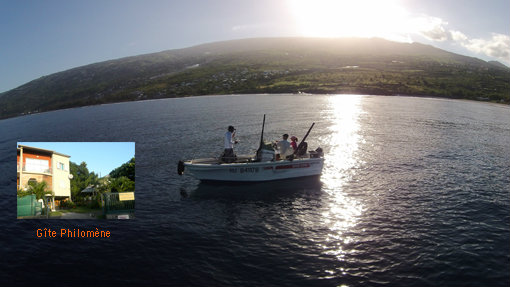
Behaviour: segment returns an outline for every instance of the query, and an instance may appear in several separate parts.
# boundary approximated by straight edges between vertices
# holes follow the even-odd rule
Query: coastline
[[[429,98],[438,99],[461,100],[473,102],[497,104],[497,105],[510,106],[510,103],[481,100],[462,98],[444,97],[432,95],[412,94],[384,94],[362,93],[315,93],[299,92],[297,93],[246,93],[224,94],[215,94],[193,95],[166,97],[137,100],[129,100],[106,103],[102,103],[79,106],[36,112],[7,117],[0,116],[0,121],[21,117],[42,114],[57,111],[62,111],[74,109],[83,108],[106,105],[119,104],[131,102],[140,102],[153,101],[165,99],[174,99],[196,97],[206,97],[229,96],[237,96],[260,95],[288,95],[303,96],[326,95],[353,95],[376,96],[405,97]]]

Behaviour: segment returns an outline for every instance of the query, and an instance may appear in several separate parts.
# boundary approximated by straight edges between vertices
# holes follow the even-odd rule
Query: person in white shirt
[[[290,144],[288,141],[289,134],[284,134],[282,137],[283,140],[282,141],[278,141],[276,145],[279,152],[279,158],[282,160],[286,159],[286,157],[292,154],[294,150],[290,149]]]
[[[236,156],[233,150],[234,144],[238,144],[238,141],[234,140],[235,132],[235,128],[232,126],[228,126],[228,130],[225,134],[224,139],[224,151],[221,158],[223,162],[228,163],[234,162],[236,158]]]

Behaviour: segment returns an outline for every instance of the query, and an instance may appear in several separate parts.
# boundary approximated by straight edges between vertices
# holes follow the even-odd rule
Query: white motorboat
[[[179,161],[178,166],[178,174],[188,173],[199,180],[208,181],[251,182],[256,182],[286,179],[313,176],[319,176],[322,172],[324,161],[322,149],[318,148],[314,151],[307,151],[305,140],[314,125],[312,125],[298,147],[297,152],[287,157],[283,160],[277,160],[272,143],[265,143],[263,140],[265,118],[265,114],[263,124],[260,146],[255,156],[239,156],[232,162],[228,163],[222,162],[221,158],[206,158],[183,161]]]
[[[236,181],[240,182],[261,181],[266,181],[320,175],[322,171],[324,160],[321,156],[316,158],[301,158],[292,160],[266,161],[256,162],[248,160],[244,162],[223,163],[219,163],[217,159],[213,158],[192,160],[183,162],[185,172],[190,174],[197,179],[211,181]]]

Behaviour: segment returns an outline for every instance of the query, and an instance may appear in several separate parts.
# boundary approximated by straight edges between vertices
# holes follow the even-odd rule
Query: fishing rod
[[[304,144],[305,141],[313,127],[314,127],[315,123],[312,123],[312,124],[308,131],[302,140],[299,144],[297,148],[294,152],[293,154],[295,155],[300,149]]]
[[[265,115],[266,117],[265,113],[263,117],[263,122],[261,135],[260,142],[258,150],[257,148],[256,157],[256,158],[258,162],[261,158],[260,152],[261,152],[262,147],[264,143],[263,139],[265,123]]]

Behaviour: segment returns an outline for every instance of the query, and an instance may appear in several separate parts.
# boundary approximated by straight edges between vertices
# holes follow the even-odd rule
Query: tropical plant
[[[95,186],[95,188],[98,194],[102,194],[106,192],[110,192],[111,188],[111,180],[109,176],[106,176],[98,180],[99,181],[98,185]]]
[[[111,191],[112,192],[119,192],[134,191],[135,189],[135,182],[124,176],[122,176],[117,178],[113,178],[110,183]]]
[[[53,195],[53,191],[47,189],[47,183],[44,181],[40,181],[42,182],[29,182],[28,192],[31,194],[35,194],[36,195],[36,199],[44,199],[45,195]]]
[[[18,197],[22,197],[33,194],[27,190],[19,189],[18,187],[17,191],[17,195]]]

